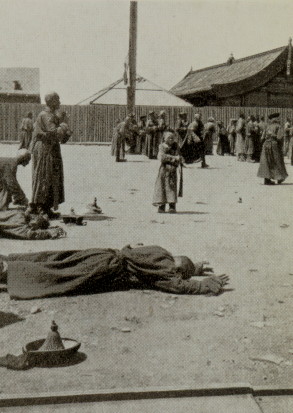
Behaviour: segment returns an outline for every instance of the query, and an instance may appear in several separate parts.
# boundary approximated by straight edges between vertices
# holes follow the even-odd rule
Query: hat
[[[212,117],[209,117],[208,120],[208,122],[213,122],[216,120]]]
[[[278,118],[280,115],[280,113],[273,113],[269,115],[268,114],[268,119],[271,119],[269,120],[276,118]]]
[[[149,111],[149,113],[147,114],[151,115],[155,115],[155,112],[153,111]]]
[[[179,115],[179,117],[182,117],[187,116],[187,112],[180,112]]]
[[[159,112],[159,116],[166,115],[166,112],[163,110]]]
[[[145,115],[142,115],[138,118],[143,119],[144,119],[148,116]]]

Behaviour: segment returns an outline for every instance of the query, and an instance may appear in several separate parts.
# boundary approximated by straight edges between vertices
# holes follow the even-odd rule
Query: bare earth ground
[[[106,219],[81,227],[75,226],[67,227],[68,238],[55,241],[26,241],[0,240],[0,254],[45,250],[86,248],[95,246],[120,248],[127,244],[159,244],[174,253],[187,255],[196,260],[209,260],[217,273],[228,273],[231,278],[229,290],[217,297],[195,296],[176,296],[154,291],[115,292],[89,296],[66,297],[27,301],[10,301],[6,292],[0,293],[0,311],[11,315],[0,313],[0,348],[3,355],[7,353],[19,354],[23,345],[29,341],[46,336],[52,319],[59,325],[62,336],[74,338],[82,342],[81,350],[87,357],[83,362],[71,366],[47,369],[39,368],[18,372],[1,369],[0,392],[5,393],[16,393],[83,390],[157,386],[202,386],[213,383],[230,383],[249,382],[253,385],[289,385],[293,378],[293,338],[292,325],[293,303],[292,229],[293,169],[287,162],[289,176],[284,185],[266,186],[256,176],[258,164],[238,163],[234,157],[209,156],[210,169],[203,170],[196,164],[184,169],[184,198],[179,200],[177,215],[158,215],[151,203],[154,183],[159,165],[157,161],[150,161],[142,156],[128,156],[128,163],[115,163],[109,154],[109,147],[67,145],[62,148],[65,173],[66,202],[60,209],[67,213],[72,206],[79,213],[96,196]],[[29,196],[31,187],[31,167],[19,168],[19,180]],[[16,145],[0,145],[1,156],[14,156]],[[33,306],[39,307],[42,312],[30,314]],[[270,361],[255,360],[269,357]]]

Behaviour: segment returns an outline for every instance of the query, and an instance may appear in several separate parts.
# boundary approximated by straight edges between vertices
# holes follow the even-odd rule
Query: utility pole
[[[129,37],[129,85],[127,88],[127,108],[128,114],[134,113],[135,107],[135,101],[136,79],[136,61],[137,39],[137,1],[130,1],[130,14]]]

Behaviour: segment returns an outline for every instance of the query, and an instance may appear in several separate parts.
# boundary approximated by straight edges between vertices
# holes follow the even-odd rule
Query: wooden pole
[[[128,114],[135,112],[135,100],[136,78],[136,60],[137,38],[137,1],[130,1],[130,14],[129,37],[129,85],[127,88],[127,108]]]

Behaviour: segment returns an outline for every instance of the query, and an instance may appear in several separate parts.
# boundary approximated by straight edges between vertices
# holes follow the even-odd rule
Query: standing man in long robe
[[[240,113],[239,118],[236,125],[236,146],[237,160],[243,162],[245,162],[246,158],[246,146],[245,133],[246,129],[245,120],[245,115],[242,113]]]
[[[145,139],[146,141],[146,115],[141,115],[139,119],[140,119],[137,126],[138,128],[138,134],[136,144],[136,153],[139,154],[146,154],[145,150],[146,144]]]
[[[30,162],[31,156],[29,151],[23,149],[19,151],[18,157],[12,158],[0,158],[0,211],[4,211],[8,209],[10,202],[12,202],[17,205],[26,206],[28,205],[28,200],[25,195],[18,182],[17,177],[17,169],[19,165],[26,166]]]
[[[146,123],[146,155],[147,155],[149,159],[156,159],[158,154],[159,143],[158,130],[158,123],[155,112],[151,111],[150,113],[149,111],[149,116]]]
[[[158,118],[158,138],[159,144],[163,143],[164,141],[164,133],[167,131],[168,127],[166,120],[166,113],[163,109],[162,111],[160,111]]]
[[[126,141],[130,136],[132,132],[131,127],[131,119],[127,116],[124,121],[119,123],[116,128],[115,137],[114,149],[115,161],[118,162],[124,162],[126,161],[125,156],[125,143]]]
[[[32,120],[33,116],[32,112],[28,112],[27,116],[23,118],[21,124],[20,129],[20,133],[19,137],[20,143],[19,149],[29,149],[30,144],[32,139],[33,127],[33,122]]]
[[[64,134],[62,130],[59,126],[60,121],[57,112],[60,107],[60,100],[59,95],[55,92],[45,95],[46,108],[38,115],[35,126],[31,148],[33,157],[32,197],[32,205],[35,210],[38,210],[52,218],[56,218],[58,215],[53,213],[52,208],[55,212],[60,204],[64,202],[64,186],[63,165],[60,144],[60,140],[64,140]]]
[[[187,114],[186,112],[183,112],[179,113],[177,122],[176,123],[175,130],[177,134],[178,142],[179,145],[181,146],[186,136],[187,131],[189,123],[188,119],[187,118]]]
[[[215,121],[213,117],[209,117],[208,120],[208,122],[204,124],[204,137],[203,137],[205,148],[205,154],[208,155],[213,155],[213,139],[216,132],[216,128]]]
[[[255,144],[254,146],[255,140],[255,127],[254,123],[256,118],[252,115],[247,118],[246,133],[246,138],[245,136],[246,144],[246,161],[252,163],[256,162],[253,158],[253,157],[255,150]]]

